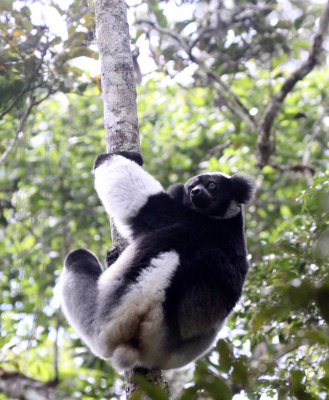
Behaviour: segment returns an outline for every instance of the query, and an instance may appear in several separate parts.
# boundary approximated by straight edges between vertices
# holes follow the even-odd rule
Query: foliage
[[[233,1],[201,0],[184,0],[173,2],[165,0],[157,2],[146,0],[139,5],[133,4],[131,9],[135,16],[137,22],[134,38],[137,44],[147,40],[152,51],[152,57],[156,65],[172,76],[176,75],[194,62],[193,60],[201,55],[207,62],[212,71],[224,76],[228,75],[234,80],[239,78],[241,73],[246,72],[250,73],[250,62],[257,67],[269,69],[272,73],[272,79],[280,71],[280,67],[287,61],[299,60],[302,53],[310,47],[310,33],[314,32],[314,23],[323,8],[307,1],[288,1],[282,2],[275,0],[265,1],[256,1],[237,0]],[[196,68],[192,82],[205,83],[207,78],[203,72]]]
[[[287,98],[276,120],[274,163],[260,169],[257,163],[257,133],[239,116],[223,104],[216,88],[208,83],[199,69],[191,80],[194,85],[182,85],[164,73],[152,73],[138,90],[140,128],[146,168],[166,186],[177,181],[183,181],[202,170],[220,170],[227,173],[244,172],[256,176],[258,189],[255,200],[246,210],[247,235],[251,266],[242,298],[212,352],[184,372],[169,374],[171,380],[184,382],[185,389],[176,398],[251,399],[328,399],[329,387],[328,329],[329,267],[328,263],[329,219],[328,110],[329,68],[318,68],[302,81]],[[102,116],[102,100],[98,89],[85,72],[66,60],[58,71],[53,66],[66,45],[72,58],[84,39],[78,35],[80,23],[89,21],[88,29],[92,32],[92,24],[74,1],[68,9],[62,10],[52,3],[67,20],[70,35],[55,45],[40,38],[37,50],[21,45],[46,31],[32,20],[27,11],[8,1],[0,3],[5,17],[0,17],[1,41],[5,37],[8,42],[1,51],[12,61],[0,61],[0,86],[7,88],[0,107],[2,111],[14,104],[1,121],[0,130],[1,143],[5,150],[26,105],[24,96],[44,96],[48,89],[56,93],[31,110],[17,147],[0,166],[0,287],[2,302],[0,306],[0,367],[9,370],[18,370],[45,382],[60,378],[60,389],[76,398],[89,399],[120,398],[122,383],[109,364],[92,356],[63,319],[58,307],[57,282],[65,254],[72,248],[89,247],[103,261],[111,244],[107,217],[95,194],[91,170],[95,155],[105,150]],[[273,26],[270,15],[255,15],[235,23],[239,38],[229,46],[212,50],[231,56],[232,64],[221,72],[233,90],[257,116],[265,107],[265,103],[280,84],[286,61],[299,55],[307,45],[312,20],[320,11],[303,2],[288,2],[287,6],[300,10],[289,24],[282,18]],[[179,22],[172,22],[165,11],[166,2],[148,2],[148,7],[161,26],[178,29]],[[212,2],[189,1],[190,10],[195,10],[193,22],[208,25]],[[29,64],[37,63],[46,44],[47,54],[35,79],[36,86],[17,99],[19,91],[29,79]],[[169,69],[168,60],[171,56],[178,71],[177,48],[169,55],[159,52],[169,38],[159,41],[158,56]],[[198,42],[202,50],[211,48],[215,39],[206,33]],[[224,11],[232,15],[240,7],[259,6],[263,3],[238,1],[234,9]],[[270,1],[263,4],[275,13],[285,14],[279,3]],[[155,398],[164,398],[163,392],[145,385],[143,389]],[[33,23],[34,28],[22,27],[19,34],[13,34],[23,21]],[[199,28],[190,33],[182,24],[180,32],[195,38]],[[267,34],[274,38],[270,50],[263,39]],[[143,32],[136,29],[136,41],[143,37]],[[247,61],[247,56],[252,69],[243,68]],[[66,78],[74,82],[66,87]],[[230,35],[228,26],[222,34]],[[79,90],[80,83],[89,83]]]
[[[32,109],[51,95],[57,92],[67,93],[71,91],[82,93],[86,88],[90,79],[87,73],[72,63],[73,58],[81,61],[81,57],[87,57],[98,58],[97,53],[89,46],[93,35],[93,20],[86,2],[72,3],[64,17],[64,11],[55,2],[47,1],[42,6],[33,1],[27,1],[23,2],[8,0],[0,2],[0,93],[0,108],[1,140],[0,151],[4,159],[8,156],[6,149],[10,152],[15,145],[31,113]],[[65,28],[57,27],[52,19],[58,22],[61,18],[65,19],[66,24]],[[48,14],[48,26],[44,20]],[[11,133],[16,130],[15,136]]]

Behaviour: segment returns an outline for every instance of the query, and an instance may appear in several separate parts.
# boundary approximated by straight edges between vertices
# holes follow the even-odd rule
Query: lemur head
[[[184,186],[183,204],[196,211],[209,216],[224,218],[230,218],[238,214],[241,208],[240,205],[246,203],[251,200],[254,190],[254,180],[250,177],[240,174],[236,174],[231,177],[225,174],[216,172],[212,173],[210,172],[199,175],[188,180]]]

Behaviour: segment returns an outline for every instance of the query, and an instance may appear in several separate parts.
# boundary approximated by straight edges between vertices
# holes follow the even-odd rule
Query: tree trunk
[[[136,87],[134,73],[132,54],[130,48],[130,39],[126,13],[126,3],[122,0],[97,0],[95,3],[96,25],[97,42],[98,44],[101,63],[102,79],[102,88],[104,99],[104,121],[106,137],[107,151],[109,152],[113,151],[128,150],[140,151],[138,121],[136,102]]]
[[[101,63],[102,86],[104,105],[104,122],[106,138],[106,152],[129,150],[140,151],[140,146],[136,98],[136,86],[134,74],[133,59],[130,44],[129,27],[127,21],[127,13],[125,0],[95,0],[96,33]],[[127,399],[138,389],[134,379],[135,371],[125,371]],[[138,371],[151,383],[165,385],[160,371],[152,371],[146,372]],[[122,251],[126,244],[115,228],[111,220],[112,243]]]

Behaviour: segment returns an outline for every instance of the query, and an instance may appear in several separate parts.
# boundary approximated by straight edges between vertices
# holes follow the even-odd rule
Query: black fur
[[[184,184],[181,183],[177,183],[170,186],[169,187],[167,191],[167,192],[171,198],[183,204],[186,195],[185,193]]]
[[[120,252],[118,248],[115,248],[107,252],[106,261],[107,268],[109,268],[118,258],[120,254]]]
[[[134,239],[139,240],[139,249],[131,266],[122,278],[122,282],[113,296],[106,301],[101,318],[105,318],[108,310],[113,308],[123,294],[129,291],[129,287],[135,283],[143,270],[148,267],[150,260],[162,252],[174,250],[180,255],[181,262],[171,281],[171,285],[167,289],[166,300],[163,306],[168,328],[167,339],[173,348],[180,346],[180,316],[191,321],[205,319],[205,327],[213,324],[215,320],[224,320],[233,308],[241,295],[243,285],[248,268],[247,253],[244,236],[244,227],[242,211],[235,217],[228,219],[216,219],[202,215],[196,211],[192,210],[172,199],[164,193],[150,197],[147,203],[131,222]]]
[[[96,257],[92,253],[87,250],[83,249],[78,249],[69,253],[64,263],[65,266],[69,271],[81,273],[88,274],[96,276],[100,275],[102,270]]]
[[[239,203],[245,203],[249,202],[252,198],[254,194],[255,183],[253,178],[249,176],[247,176],[240,174],[236,174],[231,177],[232,192],[233,190],[235,200]]]
[[[244,229],[242,212],[233,218],[227,219],[216,219],[208,217],[177,203],[164,194],[160,194],[151,197],[135,219],[131,221],[135,239],[140,238],[139,251],[133,265],[125,275],[121,288],[125,290],[136,281],[139,275],[151,259],[161,252],[175,250],[180,256],[180,264],[172,279],[171,284],[167,290],[166,300],[163,306],[168,328],[168,340],[180,343],[178,309],[183,316],[190,319],[200,318],[200,306],[206,319],[225,319],[241,295],[243,283],[248,269],[247,254],[244,236]],[[207,316],[207,310],[212,314]]]
[[[94,163],[93,169],[95,169],[101,165],[104,162],[109,159],[113,157],[113,155],[120,155],[135,162],[140,166],[144,165],[143,164],[143,158],[141,154],[137,152],[129,151],[123,151],[119,152],[107,153],[98,155]]]

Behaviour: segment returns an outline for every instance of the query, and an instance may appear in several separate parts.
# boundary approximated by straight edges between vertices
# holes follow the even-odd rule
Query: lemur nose
[[[191,190],[191,194],[194,196],[196,196],[202,191],[197,187],[196,187]]]

